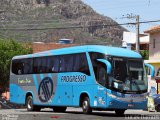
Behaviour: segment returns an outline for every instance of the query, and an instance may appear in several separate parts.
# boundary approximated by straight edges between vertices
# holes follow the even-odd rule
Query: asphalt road
[[[55,113],[51,110],[53,109],[43,109],[39,112],[29,112],[25,109],[1,109],[0,112],[0,120],[133,120],[143,120],[141,119],[150,120],[160,120],[160,112],[150,112],[139,110],[128,110],[126,111],[124,116],[122,117],[117,117],[113,111],[112,112],[108,111],[93,111],[93,114],[89,115],[85,115],[83,114],[81,109],[79,108],[67,108],[67,111],[64,113]]]

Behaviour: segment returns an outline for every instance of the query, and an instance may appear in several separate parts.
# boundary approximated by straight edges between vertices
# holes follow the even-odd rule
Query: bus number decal
[[[86,80],[86,75],[77,75],[75,76],[62,76],[61,78],[61,82],[85,82]]]
[[[45,77],[41,82],[39,86],[38,92],[39,100],[42,102],[47,102],[51,99],[53,92],[53,83],[51,78],[49,77]]]

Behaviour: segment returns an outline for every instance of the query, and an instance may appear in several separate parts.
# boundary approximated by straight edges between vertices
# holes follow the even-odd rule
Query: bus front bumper
[[[147,106],[147,100],[136,102],[133,101],[135,100],[124,101],[116,99],[110,98],[108,99],[106,105],[107,103],[107,108],[115,109],[119,108],[117,109],[141,109],[146,110]]]

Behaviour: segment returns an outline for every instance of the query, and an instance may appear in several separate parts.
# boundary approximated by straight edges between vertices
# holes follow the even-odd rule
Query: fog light
[[[98,103],[104,105],[105,103],[105,102],[102,97],[99,97],[98,99]]]

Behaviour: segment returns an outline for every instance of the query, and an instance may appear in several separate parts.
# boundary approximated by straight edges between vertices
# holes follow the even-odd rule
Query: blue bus
[[[122,48],[102,46],[98,45],[85,45],[83,46],[78,46],[47,51],[26,55],[17,56],[13,57],[11,65],[10,78],[10,101],[13,103],[26,105],[28,111],[38,111],[42,108],[48,107],[53,108],[53,111],[58,112],[65,112],[67,107],[82,107],[83,113],[88,114],[92,112],[92,110],[105,110],[114,111],[118,115],[123,115],[126,109],[146,109],[147,99],[146,100],[147,92],[147,80],[145,68],[143,60],[140,54],[133,51]]]

